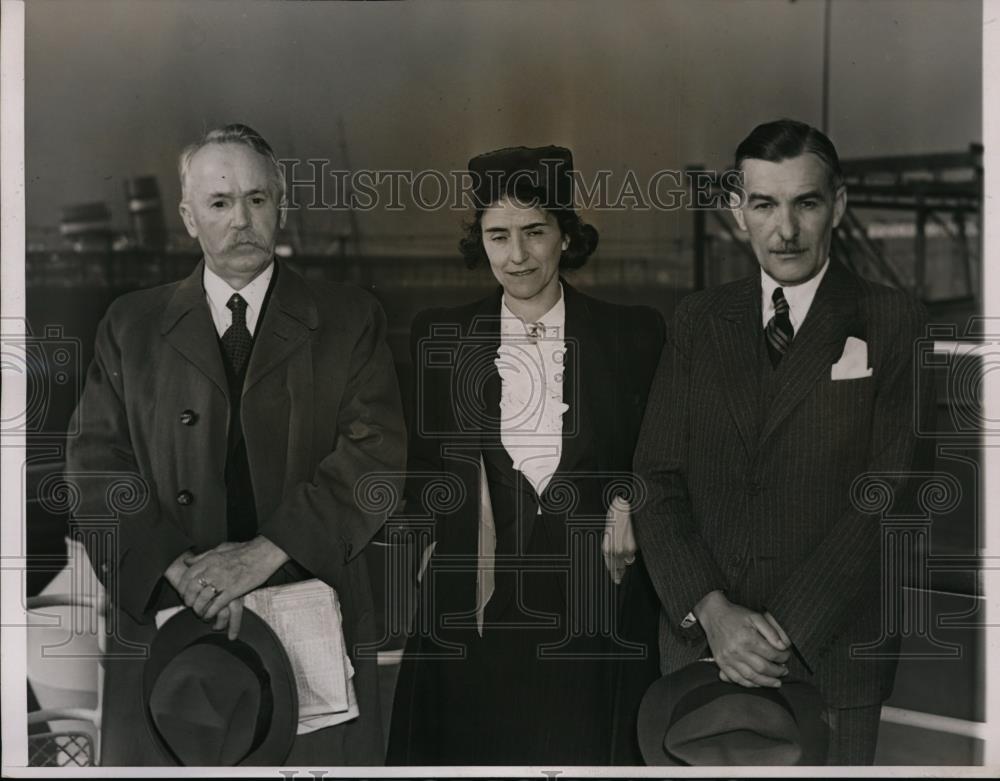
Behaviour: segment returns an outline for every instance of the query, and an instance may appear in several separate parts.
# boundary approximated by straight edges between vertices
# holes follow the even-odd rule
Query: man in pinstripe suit
[[[889,696],[894,676],[896,647],[882,636],[881,589],[892,588],[880,572],[880,518],[852,504],[851,484],[863,474],[912,471],[915,450],[913,344],[925,327],[922,307],[907,294],[860,279],[829,255],[831,237],[847,206],[837,153],[827,136],[803,123],[781,120],[756,127],[737,149],[736,166],[742,173],[742,191],[732,206],[737,223],[748,232],[761,274],[689,296],[679,305],[651,393],[636,454],[636,468],[650,495],[636,516],[636,535],[662,604],[660,643],[664,674],[708,655],[714,657],[722,679],[744,686],[779,687],[786,674],[814,683],[826,699],[830,727],[829,764],[872,764],[882,701]]]

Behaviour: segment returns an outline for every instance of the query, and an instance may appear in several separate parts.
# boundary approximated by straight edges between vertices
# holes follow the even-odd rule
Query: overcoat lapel
[[[310,335],[318,326],[318,313],[304,280],[296,274],[283,273],[276,267],[275,272],[277,276],[271,296],[258,327],[243,389],[244,394],[267,374],[281,364],[295,351],[310,339]]]
[[[717,350],[728,407],[748,454],[755,452],[757,445],[757,417],[759,386],[757,353],[762,329],[760,280],[759,275],[735,285],[729,300],[710,321]]]
[[[161,332],[168,343],[214,383],[229,400],[229,389],[215,328],[206,298],[203,283],[204,261],[200,261],[190,275],[180,282],[164,311],[161,321]]]
[[[259,324],[243,390],[244,393],[270,371],[279,365],[309,339],[310,332],[318,326],[318,314],[304,281],[295,274],[281,273],[276,268],[277,278],[262,320]],[[180,283],[165,310],[161,322],[161,332],[168,343],[218,386],[228,399],[229,389],[215,328],[206,300],[203,279],[204,261],[200,261],[192,273]]]
[[[831,260],[831,266],[820,284],[807,316],[775,372],[773,399],[765,417],[760,436],[762,446],[781,423],[802,400],[818,381],[830,375],[831,367],[839,358],[847,336],[860,328],[857,322],[857,298],[859,294],[855,279],[838,263]]]

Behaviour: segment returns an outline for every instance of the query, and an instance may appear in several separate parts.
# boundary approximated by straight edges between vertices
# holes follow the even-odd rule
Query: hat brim
[[[680,766],[684,764],[670,755],[664,744],[667,726],[676,707],[683,697],[697,688],[719,682],[719,669],[713,662],[698,661],[662,677],[648,688],[641,701],[638,714],[638,741],[643,760],[649,766]],[[800,731],[802,755],[797,765],[802,766],[825,764],[829,734],[823,716],[825,704],[817,689],[810,684],[800,681],[787,681],[777,690],[790,706]]]
[[[711,662],[697,661],[671,674],[663,676],[649,687],[641,700],[638,715],[638,742],[644,762],[651,766],[678,766],[683,765],[667,752],[664,745],[665,730],[675,706],[684,695],[696,688],[718,680],[718,668]]]
[[[238,638],[235,642],[242,642],[252,647],[269,675],[273,706],[266,733],[260,743],[237,764],[248,766],[270,766],[281,765],[290,753],[298,726],[298,700],[293,668],[281,641],[265,621],[250,609],[244,609]],[[157,632],[143,669],[143,712],[148,732],[159,749],[165,764],[179,765],[153,722],[149,706],[151,694],[158,677],[168,663],[187,647],[201,638],[212,635],[225,635],[225,630],[213,630],[212,625],[200,619],[191,609],[185,609],[170,618]]]

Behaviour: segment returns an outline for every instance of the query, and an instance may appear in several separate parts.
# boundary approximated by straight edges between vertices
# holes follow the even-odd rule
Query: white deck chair
[[[67,539],[69,563],[39,595],[27,599],[28,622],[27,633],[27,675],[40,707],[28,715],[28,726],[46,723],[50,731],[28,735],[29,766],[97,766],[100,758],[100,735],[104,676],[103,657],[107,647],[104,620],[105,597],[103,588],[94,575],[82,546]]]

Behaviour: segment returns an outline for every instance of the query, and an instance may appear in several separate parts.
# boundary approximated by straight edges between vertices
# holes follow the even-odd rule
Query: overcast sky
[[[579,170],[635,171],[642,181],[657,170],[701,163],[724,167],[738,141],[757,123],[785,115],[820,123],[823,3],[819,0],[697,0],[632,1],[304,3],[32,0],[26,10],[26,140],[28,226],[56,226],[64,204],[104,199],[111,205],[117,225],[126,226],[122,179],[144,173],[158,175],[172,227],[180,228],[175,162],[177,151],[207,127],[242,120],[262,131],[282,157],[325,158],[343,167],[336,121],[342,117],[351,165],[368,169],[459,169],[476,153],[506,145],[569,145]],[[981,8],[978,0],[833,0],[830,134],[844,157],[962,150],[981,137]],[[663,242],[687,231],[688,215],[629,211],[589,215],[609,238]],[[461,213],[375,210],[358,216],[364,234],[455,234]],[[309,215],[316,225],[331,227],[329,215]]]

